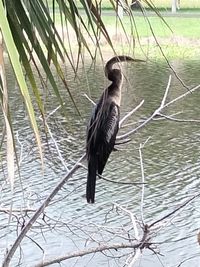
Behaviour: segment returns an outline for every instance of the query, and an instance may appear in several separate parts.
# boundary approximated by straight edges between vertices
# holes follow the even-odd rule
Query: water
[[[132,141],[121,146],[119,151],[113,152],[107,165],[104,174],[106,178],[117,183],[101,180],[97,180],[96,197],[96,203],[92,205],[87,204],[85,198],[85,185],[87,172],[84,168],[80,168],[59,192],[23,240],[21,246],[21,250],[17,251],[10,266],[33,266],[45,257],[47,259],[72,252],[89,248],[102,244],[109,244],[125,242],[134,235],[130,216],[119,208],[112,207],[114,202],[132,212],[140,222],[143,216],[145,223],[150,224],[158,220],[171,212],[197,193],[200,186],[199,179],[200,170],[199,123],[189,122],[176,122],[157,118],[132,136]],[[29,207],[36,210],[59,181],[81,156],[84,152],[86,124],[89,118],[92,106],[84,95],[86,92],[95,102],[100,95],[102,90],[108,83],[103,75],[101,63],[95,69],[91,69],[89,67],[79,71],[79,79],[75,80],[72,73],[67,73],[67,78],[81,116],[78,115],[69,98],[67,91],[63,88],[62,93],[66,107],[65,117],[60,108],[49,117],[48,122],[53,138],[45,134],[43,125],[38,116],[38,121],[42,135],[42,140],[44,155],[44,172],[43,172],[32,132],[29,126],[27,115],[24,107],[21,103],[21,96],[15,93],[12,73],[10,73],[8,83],[10,90],[11,107],[13,114],[14,130],[19,158],[21,151],[20,166],[20,176],[16,174],[15,193],[11,195],[9,186],[5,182],[6,173],[5,156],[2,151],[2,161],[0,206],[2,210],[7,209],[13,204],[13,209],[22,210]],[[151,267],[200,266],[200,248],[197,241],[197,235],[199,228],[199,197],[152,229],[152,250],[146,250],[135,266]],[[123,69],[125,76],[121,112],[122,117],[144,99],[144,104],[138,111],[127,120],[119,135],[136,126],[141,121],[150,116],[160,104],[171,72],[164,62],[150,62],[146,64],[134,64],[124,65]],[[29,211],[26,215],[22,212],[13,212],[9,222],[9,216],[4,212],[0,212],[0,259],[2,260],[6,248],[10,247],[20,230],[33,213]],[[103,253],[90,254],[84,257],[72,259],[63,262],[62,266],[124,266],[125,262],[132,250],[127,249],[117,251],[111,250]],[[177,113],[176,118],[190,120],[199,118],[199,90],[165,109],[164,114],[169,116]],[[199,76],[200,66],[198,62],[177,61],[172,63],[178,75],[191,87],[199,84]],[[167,102],[187,91],[173,75]],[[141,207],[142,185],[132,183],[141,183],[141,172],[139,152],[139,145],[145,143],[142,152],[145,181],[144,192],[143,211],[141,215]],[[46,91],[46,110],[50,114],[59,104],[51,91]]]

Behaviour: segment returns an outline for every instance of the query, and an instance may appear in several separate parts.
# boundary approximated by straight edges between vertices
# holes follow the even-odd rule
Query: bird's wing
[[[101,139],[101,144],[98,149],[99,153],[98,154],[98,174],[102,174],[104,168],[109,156],[113,149],[115,144],[116,136],[118,131],[119,117],[119,107],[113,102],[112,101],[107,110],[103,115],[103,118],[101,124],[100,131],[101,136],[99,136],[100,141]]]
[[[113,150],[118,130],[119,118],[119,108],[114,102],[110,101],[100,101],[96,106],[92,114],[89,124],[87,134],[87,157],[89,161],[91,157],[95,157],[98,162],[97,167],[98,165],[98,174],[102,174],[104,168],[110,154]]]
[[[99,133],[99,128],[100,122],[99,124],[100,118],[99,120],[100,115],[100,111],[101,107],[99,103],[95,106],[95,107],[92,112],[92,115],[89,122],[87,129],[87,140],[86,147],[87,155],[95,153],[95,151],[97,148],[97,144],[96,140],[98,139]]]
[[[105,138],[107,143],[113,143],[113,140],[115,143],[116,135],[118,130],[119,118],[119,109],[117,105],[116,105],[112,102],[111,106],[110,107],[109,114],[106,119],[105,128]],[[114,137],[114,141],[113,139]]]

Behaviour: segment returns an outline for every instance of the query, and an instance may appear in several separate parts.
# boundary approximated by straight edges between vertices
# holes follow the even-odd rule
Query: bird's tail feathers
[[[87,183],[86,194],[87,202],[90,203],[94,203],[95,199],[95,191],[96,181],[97,163],[97,159],[95,157],[91,157],[88,162],[88,170]]]

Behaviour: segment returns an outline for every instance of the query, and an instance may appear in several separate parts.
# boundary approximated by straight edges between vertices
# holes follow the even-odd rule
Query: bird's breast
[[[121,101],[121,91],[120,90],[115,92],[114,93],[111,97],[112,103],[113,101],[116,105],[120,107]]]

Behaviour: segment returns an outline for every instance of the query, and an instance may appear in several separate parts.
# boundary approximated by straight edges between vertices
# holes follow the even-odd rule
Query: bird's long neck
[[[122,62],[125,61],[131,61],[135,60],[130,57],[126,56],[116,56],[112,58],[106,63],[105,69],[105,73],[106,77],[113,83],[106,89],[108,96],[109,100],[115,102],[119,107],[121,103],[121,92],[123,80],[123,76],[120,69],[113,69],[113,65],[116,63]]]
[[[116,105],[120,106],[121,102],[121,93],[123,80],[123,76],[121,76],[121,79],[113,81],[111,85],[107,88],[108,92],[108,97],[114,102],[115,102]]]
[[[121,100],[121,91],[123,79],[123,76],[120,69],[113,69],[113,65],[116,63],[118,63],[126,61],[141,62],[145,62],[142,60],[136,59],[130,58],[132,57],[121,55],[123,56],[116,56],[112,58],[106,63],[105,68],[105,73],[106,77],[113,83],[105,90],[105,92],[110,100],[113,101],[119,106],[120,106]]]

